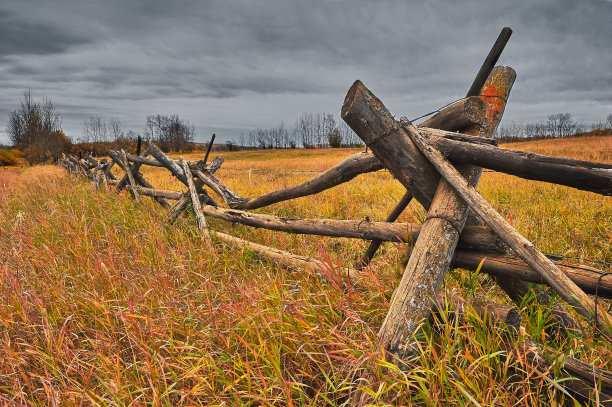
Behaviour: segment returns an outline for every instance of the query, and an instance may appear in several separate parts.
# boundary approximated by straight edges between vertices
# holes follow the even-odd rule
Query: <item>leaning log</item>
[[[400,357],[407,356],[406,341],[413,335],[421,320],[427,317],[431,300],[439,291],[449,266],[469,213],[468,205],[456,193],[451,186],[442,180],[438,185],[420,235],[413,249],[393,301],[378,334],[378,343],[380,347]],[[514,82],[515,71],[508,67],[497,67],[491,73],[483,92],[491,90],[499,98],[491,98],[487,106],[491,122],[467,130],[470,135],[492,137],[496,127],[503,114],[505,103]],[[358,135],[371,145],[373,153],[382,160],[387,149],[383,144],[405,148],[414,144],[408,140],[402,140],[399,132],[388,136],[378,144],[374,144],[364,135]],[[477,185],[483,169],[477,167],[462,165],[458,169],[471,185]],[[403,159],[391,160],[389,169],[399,170]]]
[[[603,318],[604,324],[602,332],[608,339],[612,340],[612,317],[603,309],[597,309],[594,302],[551,261],[538,250],[535,246],[512,227],[474,188],[470,187],[462,176],[457,171],[437,150],[430,146],[420,134],[417,128],[407,120],[402,120],[402,126],[414,143],[430,161],[444,178],[482,219],[495,232],[528,264],[542,275],[549,285],[566,301],[571,305],[576,307],[577,311],[591,321],[599,316]]]
[[[190,194],[192,204],[192,208],[196,217],[197,223],[197,227],[202,231],[204,238],[207,243],[212,243],[210,236],[208,227],[203,213],[202,212],[202,208],[199,196],[189,167],[186,160],[181,155],[180,160],[181,166],[185,175]]]

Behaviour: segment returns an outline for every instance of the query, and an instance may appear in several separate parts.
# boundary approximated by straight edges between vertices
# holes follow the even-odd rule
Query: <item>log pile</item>
[[[605,338],[612,340],[612,316],[587,293],[612,299],[612,278],[602,279],[603,271],[583,266],[577,267],[560,265],[549,259],[507,223],[476,190],[483,167],[524,178],[564,185],[608,196],[612,196],[612,165],[515,151],[498,147],[491,138],[503,114],[516,74],[511,67],[494,67],[511,31],[504,28],[464,99],[447,107],[418,127],[406,119],[397,120],[362,82],[356,81],[349,90],[342,107],[342,117],[372,151],[352,155],[328,170],[303,183],[255,197],[244,197],[228,188],[215,174],[224,161],[219,156],[207,164],[212,139],[205,160],[193,162],[172,159],[151,142],[147,142],[145,150],[134,155],[119,151],[109,151],[110,159],[64,157],[60,164],[71,174],[79,174],[91,179],[96,188],[114,186],[117,193],[126,188],[136,200],[149,195],[168,210],[168,219],[172,224],[188,206],[192,209],[204,242],[211,245],[217,240],[248,249],[288,267],[324,268],[320,261],[248,241],[219,232],[210,233],[205,217],[282,232],[362,239],[372,242],[355,267],[343,270],[357,281],[382,242],[415,242],[408,263],[378,335],[379,351],[393,361],[408,357],[411,352],[410,341],[421,322],[442,306],[441,286],[449,267],[476,268],[495,277],[498,284],[516,304],[529,300],[546,306],[552,301],[548,293],[529,283],[549,285],[571,307],[589,321],[598,321],[597,326]],[[406,193],[384,222],[288,218],[254,213],[249,210],[317,193],[349,181],[360,175],[386,168],[406,188]],[[586,388],[593,392],[593,379],[601,385],[600,400],[612,400],[612,374],[570,358],[560,358],[551,350],[525,340],[516,348],[510,335],[505,349],[519,352],[537,368],[560,367],[564,374],[578,380],[564,382],[567,390],[580,398]],[[186,187],[184,192],[155,189],[139,171],[142,166],[164,167]],[[520,315],[515,308],[485,302],[474,308],[505,326],[520,329]],[[413,198],[429,211],[423,225],[394,222]],[[557,304],[554,311],[561,329],[578,326],[563,305]],[[454,296],[452,307],[460,312],[466,301]],[[115,164],[126,174],[119,180],[110,171]],[[367,401],[361,392],[352,395],[355,405]],[[223,206],[210,197],[206,188],[218,195]]]

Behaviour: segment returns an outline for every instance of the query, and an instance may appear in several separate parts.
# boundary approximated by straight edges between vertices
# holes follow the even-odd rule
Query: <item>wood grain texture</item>
[[[429,145],[419,133],[417,128],[405,119],[402,123],[403,128],[409,133],[412,140],[427,157],[445,179],[481,218],[484,222],[504,240],[512,250],[543,277],[547,282],[566,302],[575,307],[579,313],[591,321],[597,316],[603,321],[602,333],[612,340],[612,317],[603,309],[596,309],[594,301],[590,298],[549,259],[545,256],[528,240],[519,233],[471,186],[467,182],[455,168],[450,165],[438,151]]]
[[[423,319],[428,316],[432,299],[437,295],[452,260],[461,233],[466,222],[469,210],[467,203],[442,179],[439,183],[420,235],[416,242],[390,308],[378,334],[378,344],[387,351],[402,357],[407,355],[406,345]],[[498,67],[493,70],[483,89],[490,92],[493,86],[497,98],[489,98],[486,112],[491,121],[467,130],[468,134],[491,137],[503,113],[504,107],[515,77],[515,72],[509,67]],[[458,169],[471,185],[477,185],[483,169],[467,165],[461,165]],[[380,157],[380,151],[372,145],[372,152]]]

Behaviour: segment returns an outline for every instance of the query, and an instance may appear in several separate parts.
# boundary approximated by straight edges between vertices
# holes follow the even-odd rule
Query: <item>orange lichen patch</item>
[[[492,82],[486,83],[481,92],[481,96],[485,104],[485,113],[487,122],[493,122],[495,118],[502,114],[506,105],[505,97],[507,93],[508,86],[508,82],[503,80],[504,75],[497,75]]]

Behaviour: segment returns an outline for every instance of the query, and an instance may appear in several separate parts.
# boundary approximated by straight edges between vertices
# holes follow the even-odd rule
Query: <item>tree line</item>
[[[57,161],[63,152],[90,151],[102,155],[109,149],[133,149],[136,140],[141,134],[132,130],[125,131],[119,119],[110,119],[107,123],[103,118],[94,115],[85,120],[83,124],[82,135],[74,146],[62,129],[62,118],[49,98],[43,97],[41,101],[34,101],[30,90],[26,90],[17,109],[10,113],[7,128],[9,138],[14,147],[23,152],[25,158],[31,163]],[[267,128],[258,128],[240,135],[238,141],[227,141],[228,149],[258,148],[262,149],[301,148],[355,147],[364,145],[362,141],[342,120],[336,121],[333,114],[325,112],[313,113],[309,112],[301,114],[292,125],[288,126],[282,121],[278,126]],[[602,134],[612,135],[612,114],[608,115],[605,123],[580,124],[574,121],[570,113],[559,113],[548,116],[547,121],[535,123],[502,125],[497,129],[495,137],[504,141],[510,141],[545,138],[558,138],[571,136],[599,128]],[[194,148],[196,135],[195,128],[192,124],[175,114],[169,115],[156,114],[147,116],[142,136],[146,140],[152,140],[165,151],[189,151]]]
[[[570,113],[559,113],[548,116],[547,121],[523,124],[512,123],[508,125],[500,125],[496,131],[495,138],[505,141],[520,141],[549,138],[563,138],[578,135],[596,130],[608,130],[612,129],[612,114],[607,115],[606,122],[590,123],[579,123],[574,121]]]
[[[283,148],[300,148],[354,147],[363,145],[362,141],[343,120],[337,122],[333,114],[325,112],[307,112],[298,117],[292,126],[286,126],[283,121],[277,126],[270,128],[258,128],[250,131],[246,134],[241,133],[238,144],[242,148],[278,149]]]

